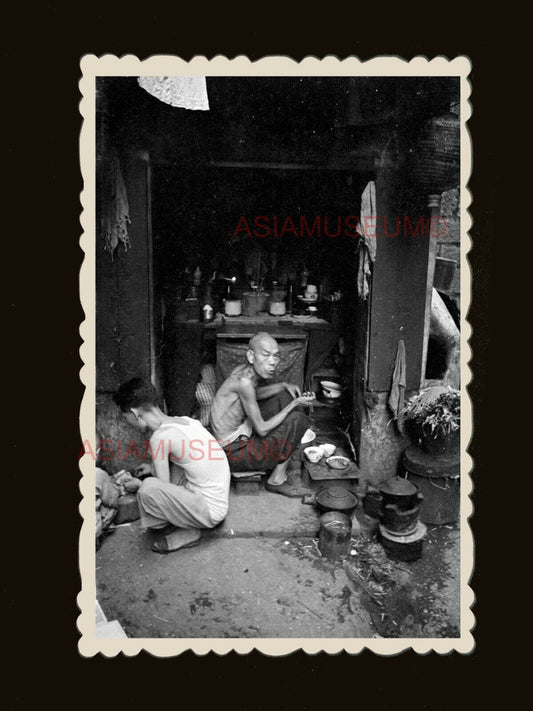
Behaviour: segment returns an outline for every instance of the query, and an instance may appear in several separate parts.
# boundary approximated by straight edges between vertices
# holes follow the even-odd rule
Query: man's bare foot
[[[282,484],[286,482],[287,480],[287,476],[288,475],[284,474],[283,475],[276,477],[270,476],[267,481],[268,484],[271,485],[277,486]]]
[[[267,481],[268,485],[279,486],[287,481],[287,470],[290,460],[287,460],[276,465]]]

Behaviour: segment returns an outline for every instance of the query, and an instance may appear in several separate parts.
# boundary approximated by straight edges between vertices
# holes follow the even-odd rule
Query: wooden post
[[[437,245],[438,227],[440,215],[440,204],[441,196],[437,194],[433,194],[428,196],[428,206],[430,210],[430,222],[429,245],[426,288],[426,294],[424,320],[423,349],[422,354],[422,368],[420,374],[420,389],[424,386],[429,335],[430,331],[430,320],[432,300],[432,295],[435,267]]]
[[[376,175],[376,257],[374,265],[370,303],[370,327],[368,369],[368,387],[375,392],[389,392],[399,339],[403,339],[406,350],[406,390],[419,389],[424,373],[425,363],[423,356],[424,326],[429,318],[428,302],[431,298],[431,288],[428,293],[428,258],[431,240],[427,228],[429,214],[425,200],[421,200],[415,192],[404,189],[403,174],[381,169]]]

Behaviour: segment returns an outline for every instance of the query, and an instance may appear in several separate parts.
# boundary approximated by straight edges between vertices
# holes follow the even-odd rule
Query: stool
[[[263,471],[246,471],[242,472],[231,472],[231,487],[235,494],[258,494],[261,488],[262,478]]]

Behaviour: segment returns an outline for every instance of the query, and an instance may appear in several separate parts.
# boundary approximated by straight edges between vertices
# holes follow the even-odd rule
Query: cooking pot
[[[409,509],[420,503],[423,498],[419,491],[419,487],[407,479],[395,477],[386,480],[379,485],[379,491],[383,498],[383,506],[385,507],[390,504],[396,504],[404,509]]]
[[[415,531],[417,526],[420,509],[419,503],[411,508],[405,509],[396,504],[386,504],[381,513],[381,522],[389,532],[401,533],[403,535],[407,535]]]
[[[228,316],[241,316],[241,308],[242,304],[241,300],[235,300],[225,299],[225,308],[224,313]]]
[[[276,316],[280,316],[285,315],[286,311],[286,305],[285,301],[271,300],[269,308],[269,314]]]
[[[321,513],[325,513],[339,511],[349,516],[353,514],[358,504],[358,499],[356,495],[347,489],[341,486],[329,486],[318,491],[315,498],[316,504]]]

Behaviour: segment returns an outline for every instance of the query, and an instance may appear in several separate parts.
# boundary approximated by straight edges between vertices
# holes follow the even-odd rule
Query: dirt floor
[[[322,557],[317,545],[318,515],[314,508],[263,490],[254,494],[231,494],[229,516],[220,527],[205,534],[199,546],[162,556],[150,551],[151,534],[142,530],[139,520],[116,528],[104,539],[96,557],[97,598],[107,618],[118,620],[130,638],[374,638],[452,638],[460,636],[459,533],[457,525],[428,526],[421,560],[412,563],[389,560],[377,538],[377,522],[358,508],[355,515],[362,532],[353,538],[349,556],[332,564]]]

